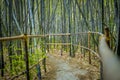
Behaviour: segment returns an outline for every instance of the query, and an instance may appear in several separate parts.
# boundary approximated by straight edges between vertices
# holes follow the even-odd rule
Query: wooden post
[[[110,39],[109,32],[109,28],[107,26],[104,30],[104,34],[106,38],[106,41],[109,47],[110,47]]]
[[[28,49],[28,45],[27,41],[28,39],[26,34],[25,33],[23,38],[24,40],[25,52],[25,56],[26,68],[26,74],[27,80],[30,80],[29,75],[29,60]]]
[[[88,33],[88,47],[90,50],[90,30]],[[90,51],[88,51],[89,55],[89,64],[91,64],[91,56]]]
[[[69,53],[70,57],[72,57],[72,49],[71,45],[72,47],[71,38],[71,33],[69,36],[69,44],[70,42],[69,50],[70,48]]]

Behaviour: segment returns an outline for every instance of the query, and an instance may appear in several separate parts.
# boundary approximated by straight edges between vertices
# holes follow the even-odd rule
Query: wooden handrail
[[[47,45],[71,45],[75,46],[80,47],[89,51],[95,54],[99,59],[100,61],[101,59],[101,58],[98,53],[91,49],[87,47],[78,45],[77,44],[65,43],[44,43]]]
[[[63,33],[55,34],[51,34],[37,35],[25,35],[29,38],[37,38],[41,37],[54,36],[64,36],[75,35],[86,34],[90,34],[88,33],[93,34],[104,35],[102,33],[98,32],[93,32],[87,31],[89,32],[85,32],[71,33]],[[0,40],[1,41],[14,40],[23,39],[24,38],[24,34],[22,35],[15,36],[7,37],[1,37]]]
[[[43,37],[56,36],[67,36],[74,35],[87,34],[93,34],[104,35],[101,33],[97,32],[93,32],[87,31],[89,32],[85,32],[71,33],[66,33],[52,34],[36,35],[29,35],[25,34],[16,36],[6,37],[1,37],[0,40],[1,41],[17,40],[18,40],[22,39],[24,42],[26,46],[25,45],[26,49],[25,48],[26,52],[26,57],[25,55],[26,59],[26,71],[24,71],[17,75],[12,77],[11,79],[13,79],[17,77],[26,73],[27,73],[27,79],[29,80],[29,70],[33,68],[36,64],[33,66],[29,68],[29,66],[28,59],[29,61],[28,57],[27,44],[27,39],[30,38],[36,38]],[[54,45],[52,44],[57,45],[71,45],[80,47],[85,49],[88,50],[93,53],[101,60],[100,56],[94,51],[86,47],[75,44],[67,43],[44,43],[48,45]],[[37,63],[38,64],[41,60]]]

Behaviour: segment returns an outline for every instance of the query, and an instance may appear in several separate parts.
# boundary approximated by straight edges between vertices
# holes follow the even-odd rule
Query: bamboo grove
[[[119,47],[120,42],[119,38],[120,26],[120,1],[118,0],[1,0],[0,3],[0,38],[5,37],[11,37],[21,35],[43,35],[36,38],[27,38],[27,40],[22,40],[18,39],[16,40],[0,41],[0,62],[1,76],[9,75],[9,77],[11,77],[23,71],[23,74],[27,72],[25,68],[26,68],[25,61],[26,60],[25,53],[29,54],[29,59],[28,59],[30,67],[35,66],[34,70],[30,71],[30,75],[27,79],[31,79],[35,78],[33,76],[37,75],[38,79],[41,80],[42,73],[40,72],[47,72],[46,59],[46,53],[55,48],[57,48],[61,50],[61,56],[63,51],[64,51],[68,52],[69,56],[74,57],[76,52],[77,51],[79,47],[74,45],[79,45],[87,47],[97,52],[98,41],[99,37],[97,34],[89,34],[90,33],[87,31],[90,31],[104,33],[104,28],[108,26],[110,33],[110,37],[111,44],[110,42],[111,49],[113,49],[119,56],[120,54]],[[85,54],[87,51],[83,49],[80,49],[81,53]],[[83,32],[88,33],[88,34],[75,34],[78,33]],[[42,61],[38,64],[35,64],[40,60]],[[25,42],[27,47],[27,53],[26,51]],[[58,34],[57,36],[55,35],[51,35],[49,34]],[[54,45],[55,42],[58,46]],[[45,35],[49,35],[50,36],[45,37],[47,36]]]

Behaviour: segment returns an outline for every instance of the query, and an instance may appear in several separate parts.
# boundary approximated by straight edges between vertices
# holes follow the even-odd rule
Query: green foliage
[[[18,49],[17,45],[13,44],[14,45],[9,46],[13,48],[12,55],[10,56],[8,57],[8,54],[4,54],[5,58],[5,69],[4,69],[6,73],[7,73],[12,76],[19,74],[21,72],[26,70],[25,58],[25,54],[24,49],[22,46],[21,48],[19,47]],[[29,48],[33,47],[32,48],[33,49],[32,53],[29,51],[28,50],[29,56],[29,63],[30,67],[37,63],[40,59],[46,58],[45,52],[44,51],[43,53],[44,47],[45,49],[44,44],[42,40],[37,46],[38,47],[34,47],[32,46],[34,45],[30,45]],[[32,74],[34,73],[37,74],[36,72],[36,68],[34,71],[34,69],[30,71],[31,78],[32,80],[32,77],[36,76]],[[10,65],[9,60],[9,57],[13,60],[12,61],[12,70],[9,70]],[[9,53],[7,52],[9,52],[7,48],[5,46],[3,52]]]
[[[44,52],[41,52],[43,51],[39,48],[37,49],[33,49],[35,50],[34,53],[30,54],[29,58],[30,64],[31,65],[32,65],[38,62],[38,60],[44,58],[45,57]]]

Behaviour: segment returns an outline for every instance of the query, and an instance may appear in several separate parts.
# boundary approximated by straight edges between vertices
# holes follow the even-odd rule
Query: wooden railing
[[[58,45],[71,45],[78,46],[82,48],[91,51],[89,52],[89,56],[90,56],[90,52],[94,53],[99,59],[101,59],[98,54],[98,53],[91,49],[90,48],[90,44],[89,37],[90,39],[90,34],[97,34],[101,36],[102,35],[104,34],[97,32],[87,31],[89,32],[85,32],[71,33],[66,33],[52,34],[37,35],[29,35],[25,34],[17,36],[6,37],[2,37],[1,36],[0,41],[5,42],[3,41],[17,40],[23,40],[25,48],[25,56],[26,60],[25,58],[26,66],[26,70],[22,72],[17,75],[10,78],[8,79],[11,80],[12,80],[21,75],[25,74],[26,72],[27,76],[26,74],[27,80],[29,80],[29,70],[31,69],[41,61],[41,59],[34,65],[30,67],[29,66],[29,59],[28,54],[29,56],[28,51],[28,46],[27,48],[28,42],[27,44],[28,38],[38,38],[42,37],[57,36],[67,36],[76,35],[85,34],[89,34],[88,37],[88,47],[81,46],[76,44],[66,43],[46,43],[44,44],[51,45],[55,44]],[[90,63],[89,61],[90,65],[91,63],[90,59],[91,57],[89,57],[89,58]]]

